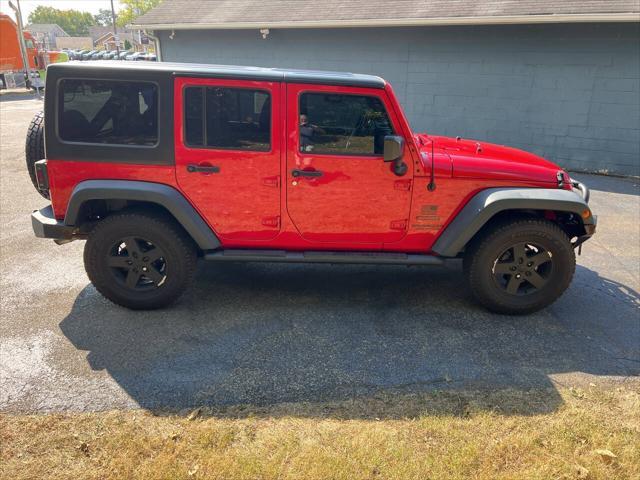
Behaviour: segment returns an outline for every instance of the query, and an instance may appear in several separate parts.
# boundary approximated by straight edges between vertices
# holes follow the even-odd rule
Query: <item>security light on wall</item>
[[[169,34],[169,39],[173,40],[175,37],[175,30],[172,30],[170,36]]]
[[[265,39],[266,39],[270,32],[271,31],[267,28],[263,29],[260,29],[260,33],[262,34],[262,38]]]

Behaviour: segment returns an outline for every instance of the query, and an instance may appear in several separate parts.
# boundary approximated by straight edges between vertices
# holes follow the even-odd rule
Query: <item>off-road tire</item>
[[[193,241],[172,218],[147,212],[125,211],[107,217],[99,222],[90,233],[84,249],[84,262],[87,275],[97,290],[105,297],[114,303],[130,309],[139,310],[158,309],[169,305],[178,299],[191,283],[195,272],[197,260],[197,250]],[[166,267],[164,280],[149,290],[137,291],[136,287],[130,288],[117,278],[118,270],[108,265],[113,257],[113,248],[121,239],[135,237],[150,242],[164,253],[162,257]]]
[[[45,158],[44,139],[44,112],[42,111],[36,113],[29,125],[26,137],[25,148],[25,152],[26,166],[32,183],[37,191],[45,198],[49,198],[48,194],[39,190],[36,178],[34,166],[36,162]]]
[[[533,313],[551,304],[560,297],[570,284],[575,271],[575,254],[567,234],[557,225],[549,221],[540,219],[524,219],[500,224],[485,232],[468,247],[464,259],[464,268],[470,290],[478,302],[493,312],[512,315]],[[521,243],[538,245],[550,253],[551,265],[548,269],[546,281],[541,288],[525,295],[508,293],[494,278],[494,270],[502,252],[508,250],[510,245],[516,245]],[[507,273],[506,278],[511,278]]]

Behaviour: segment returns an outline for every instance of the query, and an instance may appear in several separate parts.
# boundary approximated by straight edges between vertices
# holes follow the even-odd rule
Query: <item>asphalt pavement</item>
[[[43,102],[26,96],[3,95],[0,101],[0,412],[89,411],[126,408],[180,409],[198,405],[276,404],[284,402],[319,402],[367,397],[383,391],[392,395],[443,389],[547,389],[549,409],[562,403],[555,386],[640,381],[640,187],[637,180],[587,175],[574,175],[592,188],[591,206],[600,219],[596,236],[585,245],[571,287],[556,304],[532,316],[512,317],[490,314],[473,302],[457,261],[441,267],[221,264],[200,264],[194,287],[173,307],[162,311],[135,312],[120,308],[103,299],[88,281],[82,262],[83,241],[60,246],[32,235],[29,212],[48,203],[32,188],[24,163],[25,132],[31,118]]]

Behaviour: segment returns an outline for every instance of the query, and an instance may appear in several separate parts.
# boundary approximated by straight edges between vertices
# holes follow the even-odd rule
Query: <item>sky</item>
[[[22,12],[23,22],[27,25],[29,14],[40,5],[52,7],[63,10],[72,9],[89,12],[95,15],[101,9],[110,9],[111,5],[110,0],[19,0],[20,6]],[[12,17],[14,16],[13,12],[8,5],[8,0],[0,0],[0,11]],[[120,9],[120,5],[118,0],[114,0],[114,5],[116,12]]]

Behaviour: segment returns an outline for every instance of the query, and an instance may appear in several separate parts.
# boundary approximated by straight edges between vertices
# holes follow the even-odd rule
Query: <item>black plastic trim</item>
[[[167,209],[182,226],[202,250],[212,250],[220,247],[220,242],[215,234],[198,213],[179,191],[170,186],[151,182],[116,180],[90,180],[79,183],[73,190],[67,209],[64,224],[68,226],[76,226],[81,208],[84,203],[91,200],[122,200],[146,202],[157,204]]]
[[[455,257],[463,250],[465,246],[473,237],[493,216],[502,211],[511,210],[543,210],[569,212],[573,213],[581,217],[585,225],[595,225],[595,218],[591,214],[586,220],[582,215],[585,209],[591,212],[584,198],[576,192],[567,190],[555,189],[533,188],[520,189],[516,188],[495,188],[482,191],[473,197],[439,237],[432,248],[433,252],[444,257]]]
[[[234,79],[274,82],[301,83],[372,88],[384,88],[386,84],[385,80],[377,76],[345,72],[278,68],[187,63],[165,62],[126,62],[114,60],[101,60],[97,61],[69,62],[57,64],[52,64],[58,71],[90,71],[103,72],[116,71],[119,75],[138,76],[146,72],[157,78],[163,75],[170,77],[178,76],[182,77]]]
[[[174,77],[234,79],[275,82],[289,82],[311,84],[361,87],[383,89],[387,83],[381,78],[376,76],[337,72],[198,64],[188,64],[161,62],[129,62],[105,60],[101,61],[69,62],[49,65],[47,72],[45,106],[45,147],[48,160],[66,160],[94,162],[152,165],[175,165],[174,140]],[[74,79],[99,80],[125,80],[157,83],[158,87],[159,133],[159,143],[156,147],[74,143],[62,141],[56,134],[57,118],[58,86],[60,79]]]
[[[386,83],[382,78],[374,76],[367,75],[331,72],[299,71],[292,70],[285,71],[283,81],[288,83],[311,84],[339,86],[347,86],[367,88],[374,88],[383,89]]]
[[[206,261],[227,262],[262,262],[285,263],[322,263],[345,264],[378,264],[401,265],[430,265],[435,266],[442,265],[444,260],[436,256],[413,254],[379,252],[311,251],[303,252],[279,250],[248,250],[233,249],[207,253],[203,256]]]
[[[171,165],[175,164],[174,133],[173,77],[169,75],[159,75],[156,71],[148,69],[102,68],[95,65],[85,65],[80,62],[67,62],[71,64],[51,64],[47,70],[45,105],[45,149],[48,160],[67,160],[91,162],[132,164],[153,165]],[[60,82],[65,79],[81,80],[126,81],[147,82],[157,85],[158,103],[158,142],[154,146],[107,144],[63,141],[57,134],[58,128],[59,88]]]
[[[77,229],[72,226],[65,225],[65,223],[56,219],[53,212],[51,205],[50,205],[42,209],[34,211],[31,215],[32,226],[35,236],[39,238],[64,239],[71,239]]]

